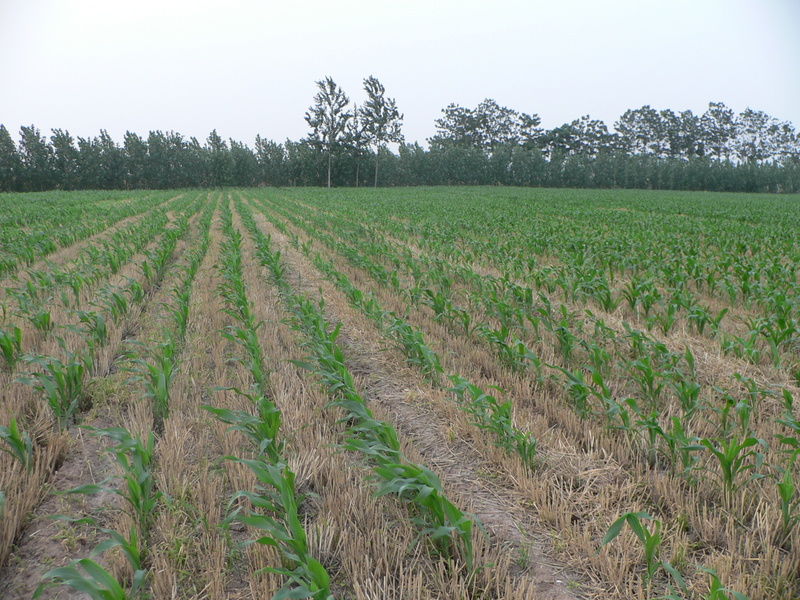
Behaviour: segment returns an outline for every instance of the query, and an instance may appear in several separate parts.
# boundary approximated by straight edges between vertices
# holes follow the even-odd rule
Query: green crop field
[[[101,598],[603,599],[652,598],[790,600],[800,597],[800,412],[800,197],[646,191],[444,187],[387,189],[279,188],[116,192],[55,192],[0,195],[0,592],[2,598],[61,598],[68,587]]]

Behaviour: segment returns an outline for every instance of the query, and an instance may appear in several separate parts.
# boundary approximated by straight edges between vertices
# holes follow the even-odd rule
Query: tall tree
[[[214,129],[210,134],[207,140],[207,150],[209,154],[210,168],[210,182],[214,187],[229,185],[232,177],[232,165],[230,152],[226,143]]]
[[[735,135],[735,118],[734,111],[721,102],[710,102],[706,111],[700,118],[701,134],[706,154],[719,160],[723,158],[729,159],[733,152],[731,143]]]
[[[603,121],[591,119],[588,114],[569,123],[544,133],[540,138],[540,144],[543,154],[549,159],[555,156],[568,156],[575,155],[594,156],[603,151],[613,150],[617,143],[617,135],[609,133],[607,127]]]
[[[404,138],[401,130],[403,116],[397,108],[395,99],[386,97],[384,87],[377,78],[371,76],[363,80],[364,88],[368,96],[359,113],[362,128],[368,143],[375,145],[375,163],[374,184],[377,188],[378,180],[378,166],[381,150],[389,143],[404,143]]]
[[[256,135],[255,151],[259,169],[259,177],[260,183],[265,183],[269,185],[284,185],[287,179],[286,174],[286,152],[283,145]]]
[[[665,127],[659,112],[645,104],[641,109],[627,110],[614,125],[619,135],[622,146],[630,154],[650,154],[658,156],[666,156],[668,144],[665,133]]]
[[[140,188],[147,186],[146,175],[148,149],[147,142],[138,135],[129,131],[126,131],[123,142],[123,154],[126,164],[126,187]]]
[[[231,138],[230,141],[230,154],[232,178],[233,185],[241,187],[253,187],[256,183],[258,172],[258,162],[256,157],[252,150],[245,144],[239,142]]]
[[[540,118],[536,115],[521,113],[509,108],[500,106],[497,102],[491,99],[485,99],[474,110],[453,104],[442,110],[444,116],[436,120],[437,134],[428,140],[432,146],[445,145],[454,145],[464,148],[474,148],[492,153],[497,146],[506,144],[531,146],[536,144],[541,133],[539,128]]]
[[[187,187],[208,187],[210,178],[209,171],[208,156],[198,139],[192,136],[189,140],[183,143],[183,147],[181,167],[183,170],[183,180]]]
[[[331,176],[332,154],[345,142],[348,123],[354,115],[348,110],[349,99],[342,89],[329,77],[316,82],[319,90],[314,99],[314,103],[305,114],[305,119],[312,130],[307,140],[311,145],[327,154],[327,187],[331,188]]]
[[[105,129],[101,129],[99,137],[94,140],[100,152],[101,176],[101,187],[104,189],[120,189],[124,184],[127,174],[127,168],[124,155],[122,150],[113,140]]]
[[[51,189],[52,185],[51,169],[52,163],[52,149],[35,125],[21,127],[20,155],[24,170],[25,190],[30,191],[41,191]]]
[[[23,164],[18,152],[15,144],[10,134],[4,125],[0,124],[0,192],[14,191],[18,191],[21,187],[23,172]]]
[[[368,155],[369,138],[366,130],[361,107],[354,103],[353,110],[353,117],[348,122],[345,131],[343,141],[343,145],[348,151],[350,157],[355,163],[356,168],[355,187],[360,187],[360,171],[362,162]]]
[[[735,121],[733,148],[741,161],[752,163],[779,160],[792,154],[795,140],[795,134],[793,126],[787,122],[782,122],[762,111],[757,111],[747,108]]]
[[[55,185],[63,189],[72,190],[77,188],[78,181],[79,152],[75,145],[75,141],[68,131],[58,129],[54,129],[51,138],[51,144],[53,151],[53,167],[55,179]]]

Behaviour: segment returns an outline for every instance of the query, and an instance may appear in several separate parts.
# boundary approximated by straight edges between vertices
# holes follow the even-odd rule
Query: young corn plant
[[[129,382],[143,382],[145,387],[144,397],[149,398],[153,405],[153,414],[155,425],[160,428],[169,415],[169,392],[171,384],[178,370],[177,351],[176,344],[172,334],[165,330],[164,340],[151,346],[146,345],[140,342],[131,342],[146,349],[146,358],[135,358],[133,362],[134,366],[132,370],[137,373]]]
[[[388,333],[399,344],[409,363],[418,367],[424,375],[436,380],[443,371],[438,355],[425,344],[422,333],[399,317],[391,316],[386,329]]]
[[[221,389],[230,389],[247,398],[252,402],[255,414],[245,411],[235,411],[206,405],[200,406],[214,415],[218,420],[231,426],[228,431],[239,431],[252,443],[259,456],[264,456],[272,464],[277,464],[281,459],[284,445],[284,441],[278,439],[281,420],[281,413],[274,403],[263,396],[245,393],[236,388],[216,388]]]
[[[559,371],[564,374],[565,380],[553,375],[553,379],[565,390],[574,410],[582,420],[592,414],[592,408],[590,403],[590,399],[592,395],[592,388],[584,377],[584,372],[580,369],[574,371],[555,365],[547,365],[550,367]]]
[[[42,334],[46,334],[52,332],[55,325],[52,320],[50,311],[44,309],[40,309],[35,312],[28,315],[28,319],[32,324],[36,330]]]
[[[141,284],[136,279],[129,278],[127,282],[127,290],[129,294],[129,302],[132,304],[137,304],[142,302],[145,296],[145,291]]]
[[[665,438],[670,457],[670,462],[673,473],[678,473],[692,486],[696,481],[694,473],[698,468],[699,458],[696,453],[704,451],[705,446],[701,445],[699,437],[687,434],[680,418],[672,416],[672,426]],[[677,469],[680,464],[680,471]]]
[[[31,599],[36,600],[48,588],[60,585],[64,585],[83,593],[93,600],[137,600],[148,597],[144,594],[144,585],[146,577],[146,571],[140,569],[135,571],[129,590],[104,568],[90,558],[72,560],[68,566],[53,569],[43,574],[43,579],[51,581],[40,584]]]
[[[687,378],[680,369],[676,369],[669,373],[669,386],[680,403],[683,413],[684,418],[690,418],[697,410],[701,408],[700,393],[702,388],[696,380]]]
[[[101,312],[77,310],[75,313],[83,327],[81,332],[92,349],[102,347],[107,342],[108,336],[108,330],[104,316]]]
[[[118,444],[111,449],[115,461],[122,471],[123,487],[119,489],[105,486],[116,476],[112,476],[97,484],[88,484],[77,487],[62,493],[67,494],[92,494],[103,491],[111,492],[120,496],[125,502],[134,520],[136,530],[131,534],[141,541],[146,540],[153,522],[156,507],[163,496],[162,492],[155,489],[155,484],[152,474],[152,468],[155,434],[151,430],[145,440],[133,435],[127,429],[120,427],[100,429],[85,427],[93,435],[109,437]]]
[[[191,288],[187,285],[182,288],[174,288],[173,291],[175,302],[174,306],[168,305],[163,305],[171,317],[172,322],[175,326],[175,334],[178,339],[183,339],[185,335],[189,317],[189,304],[191,292]]]
[[[29,472],[33,469],[33,444],[31,439],[27,432],[21,431],[16,420],[12,418],[8,427],[0,426],[0,439],[5,445],[0,445],[0,450],[16,458],[25,469]]]
[[[464,378],[457,375],[449,377],[455,386],[449,389],[456,394],[460,401],[460,407],[478,420],[472,424],[482,429],[491,432],[495,437],[495,445],[502,448],[509,454],[516,453],[522,460],[523,464],[530,469],[534,469],[537,446],[537,440],[529,433],[518,430],[513,426],[511,412],[512,408],[511,401],[507,401],[501,404],[492,396],[484,393],[481,389],[470,383]]]
[[[699,444],[708,450],[719,466],[719,472],[710,469],[706,469],[719,483],[726,506],[730,506],[735,493],[744,485],[750,481],[764,477],[759,473],[755,472],[748,477],[744,476],[751,471],[759,471],[763,463],[764,455],[757,448],[767,449],[766,441],[752,437],[740,438],[737,432],[728,438],[700,439]]]
[[[282,462],[271,464],[265,460],[231,459],[249,467],[260,483],[256,492],[240,491],[233,495],[229,507],[241,498],[247,499],[255,510],[243,511],[241,507],[236,509],[228,516],[227,523],[235,519],[264,533],[254,542],[275,547],[281,555],[284,565],[276,568],[268,567],[263,570],[286,576],[286,582],[273,598],[312,598],[316,600],[333,600],[330,590],[330,577],[322,564],[309,554],[306,536],[298,510],[299,505],[306,496],[296,496],[294,473]]]
[[[638,386],[643,397],[649,401],[652,408],[656,411],[659,406],[661,394],[665,384],[662,379],[662,373],[653,363],[650,357],[647,356],[627,364],[632,378]]]
[[[241,328],[233,325],[227,326],[222,333],[222,337],[228,340],[238,344],[244,348],[246,352],[246,358],[241,360],[250,372],[257,388],[260,394],[264,395],[268,395],[269,381],[268,374],[264,366],[264,362],[259,340],[257,334],[257,329],[264,324],[260,322],[251,327]]]
[[[708,574],[710,579],[709,583],[708,592],[699,597],[699,600],[750,600],[748,596],[742,593],[730,589],[723,586],[716,572],[712,569],[700,566],[699,570]],[[679,596],[673,593],[670,593],[659,597],[659,600],[685,600],[685,596]]]
[[[681,575],[670,562],[659,560],[659,553],[662,540],[661,535],[661,521],[653,518],[646,512],[627,512],[614,521],[603,538],[598,551],[617,537],[621,532],[623,527],[627,524],[641,543],[644,554],[645,564],[645,571],[642,575],[643,583],[648,592],[651,590],[654,576],[661,569],[668,573],[684,592],[688,591]],[[648,528],[644,522],[652,522],[652,528]]]
[[[53,356],[25,356],[21,359],[28,365],[36,365],[41,367],[42,371],[25,373],[15,380],[24,384],[30,385],[42,393],[52,411],[58,425],[61,430],[69,426],[84,397],[84,376],[87,370],[87,362],[86,357],[79,357],[71,352],[67,352],[66,363]]]
[[[792,452],[785,466],[776,468],[778,476],[773,476],[775,480],[781,507],[782,525],[778,545],[782,547],[791,547],[791,534],[800,520],[800,495],[795,480],[794,464],[800,452],[800,448]]]
[[[115,477],[110,477],[99,483],[83,485],[61,493],[66,494],[93,494],[101,491],[112,492],[123,498],[134,521],[127,536],[114,530],[98,528],[110,538],[97,545],[88,559],[75,560],[67,566],[48,571],[42,578],[51,581],[42,583],[33,595],[36,599],[46,588],[58,585],[64,585],[88,594],[93,600],[143,600],[148,597],[145,593],[147,572],[144,568],[144,549],[153,521],[155,509],[162,496],[161,492],[155,490],[151,470],[155,437],[152,431],[144,442],[124,428],[95,429],[87,428],[93,435],[105,435],[118,443],[112,450],[115,460],[122,470],[123,488],[105,487]],[[106,570],[91,559],[99,554],[113,548],[118,548],[129,563],[133,574],[129,589],[125,582],[120,582]],[[91,518],[75,519],[58,516],[54,518],[77,523],[97,524]]]
[[[472,539],[473,520],[464,514],[446,498],[437,475],[424,466],[404,463],[395,463],[387,461],[379,464],[374,470],[377,476],[384,480],[375,495],[379,496],[394,494],[412,505],[418,513],[410,520],[420,528],[420,539],[424,536],[428,536],[439,554],[450,559],[458,552],[464,560],[467,572],[471,577],[474,572],[474,555]]]
[[[21,355],[22,349],[22,333],[20,327],[14,326],[10,331],[0,330],[0,353],[4,361],[4,367],[8,372],[13,371],[17,362]]]
[[[528,367],[532,366],[536,375],[537,380],[541,378],[541,361],[522,341],[515,337],[511,337],[509,329],[503,324],[498,331],[482,324],[475,327],[475,331],[479,333],[494,350],[500,360],[500,362],[514,372],[524,372]]]
[[[105,309],[111,316],[114,323],[119,323],[120,319],[125,317],[129,309],[129,303],[127,298],[122,294],[107,287],[99,290],[97,304]]]

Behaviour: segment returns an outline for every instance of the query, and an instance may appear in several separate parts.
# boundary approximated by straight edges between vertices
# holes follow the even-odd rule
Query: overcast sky
[[[423,143],[435,133],[434,121],[450,102],[473,108],[486,97],[519,111],[538,114],[548,129],[588,114],[612,125],[625,110],[645,105],[704,113],[709,101],[722,101],[739,113],[748,106],[800,126],[800,0],[364,0],[0,0],[0,120],[18,141],[20,126],[34,124],[48,137],[52,128],[68,129],[74,136],[95,136],[104,127],[119,144],[127,129],[146,136],[150,130],[173,130],[204,141],[214,127],[221,136],[253,144],[256,134],[278,141],[300,139],[309,132],[303,117],[317,91],[315,81],[330,75],[356,102],[363,100],[362,80],[371,74],[378,78],[404,114],[405,139]]]

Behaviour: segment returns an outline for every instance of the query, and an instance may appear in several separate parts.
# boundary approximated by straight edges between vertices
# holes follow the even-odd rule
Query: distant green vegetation
[[[322,186],[333,187],[447,185],[490,185],[586,188],[616,188],[750,192],[800,192],[800,141],[793,124],[749,108],[738,114],[720,102],[710,102],[704,114],[645,106],[624,112],[612,127],[587,115],[549,130],[542,128],[540,116],[517,111],[487,98],[474,108],[451,104],[441,110],[443,116],[435,120],[436,134],[427,140],[428,147],[406,141],[402,132],[403,114],[376,77],[363,79],[366,101],[352,104],[344,90],[329,77],[317,82],[318,91],[304,116],[310,131],[304,139],[280,143],[257,134],[253,148],[235,139],[226,140],[214,129],[204,142],[174,132],[151,131],[146,138],[128,131],[120,145],[103,129],[98,137],[74,139],[68,131],[55,128],[48,140],[34,125],[21,127],[19,144],[0,123],[0,191],[38,191],[54,189],[161,189],[191,187]]]

